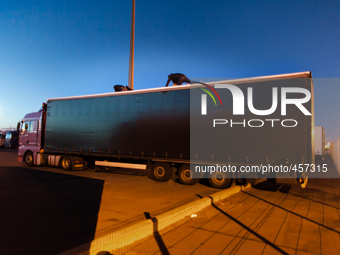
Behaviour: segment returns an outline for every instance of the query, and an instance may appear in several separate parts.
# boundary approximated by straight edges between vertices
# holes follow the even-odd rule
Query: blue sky
[[[234,1],[218,0],[204,1],[198,0],[166,1],[136,0],[135,77],[135,89],[163,87],[170,72],[183,72],[190,78],[196,77],[215,78],[237,78],[306,71],[311,71],[315,80],[315,113],[316,125],[324,125],[328,140],[334,140],[340,136],[339,104],[340,84],[334,79],[330,85],[316,78],[338,78],[340,70],[340,20],[338,15],[340,8],[340,1]],[[49,98],[111,92],[114,84],[128,84],[128,68],[131,12],[131,1],[49,0],[41,1],[35,0],[7,1],[0,1],[0,128],[14,127],[26,113],[36,111]]]

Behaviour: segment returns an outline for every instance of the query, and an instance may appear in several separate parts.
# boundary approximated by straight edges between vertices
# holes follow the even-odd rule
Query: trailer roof
[[[47,100],[47,102],[78,99],[93,98],[105,97],[118,96],[129,94],[139,94],[157,92],[176,90],[184,90],[195,87],[202,86],[201,84],[197,83],[196,84],[176,86],[164,87],[146,89],[115,92],[79,96],[64,97],[58,98],[52,98]],[[225,83],[234,84],[248,83],[266,81],[282,79],[305,78],[312,78],[312,75],[310,71],[300,72],[284,74],[254,77],[246,78],[234,79],[217,81],[209,82],[205,82],[208,84],[221,84]]]

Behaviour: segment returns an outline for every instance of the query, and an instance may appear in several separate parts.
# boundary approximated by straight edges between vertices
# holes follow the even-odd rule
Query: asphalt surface
[[[0,167],[0,202],[1,206],[0,215],[0,254],[56,254],[87,242],[91,241],[94,237],[104,184],[103,180],[52,173],[17,167]]]
[[[132,172],[128,173],[117,169],[104,172],[96,172],[92,170],[66,172],[58,168],[44,167],[38,167],[28,168],[22,163],[17,162],[16,151],[0,148],[0,155],[0,254],[55,254],[73,248],[90,241],[97,235],[102,235],[110,231],[145,219],[145,212],[153,215],[161,213],[186,203],[197,200],[204,196],[219,191],[210,187],[205,183],[199,183],[194,186],[188,186],[182,185],[175,180],[164,183],[159,183],[151,180],[139,173]]]

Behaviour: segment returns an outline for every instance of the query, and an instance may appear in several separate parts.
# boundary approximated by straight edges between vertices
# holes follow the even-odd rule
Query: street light
[[[134,87],[134,50],[135,32],[135,0],[132,0],[132,5],[131,24],[131,28],[130,43],[130,47],[129,66],[129,74],[128,85],[132,90]]]

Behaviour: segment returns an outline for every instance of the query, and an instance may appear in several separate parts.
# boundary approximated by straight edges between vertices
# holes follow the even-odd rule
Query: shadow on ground
[[[253,188],[260,190],[267,191],[278,191],[282,193],[287,193],[290,191],[291,187],[291,185],[284,184],[280,183],[278,183],[275,181],[272,180],[268,180],[254,185]]]
[[[94,238],[104,182],[101,180],[47,172],[25,168],[13,167],[0,167],[0,202],[1,206],[0,213],[0,254],[56,254],[73,248],[93,240]]]

